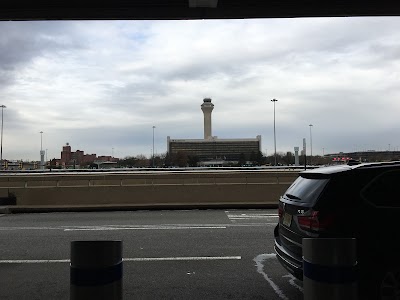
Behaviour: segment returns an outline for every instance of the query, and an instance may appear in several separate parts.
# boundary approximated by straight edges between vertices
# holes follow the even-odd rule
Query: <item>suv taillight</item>
[[[283,209],[280,207],[278,207],[278,212],[279,218],[281,218],[283,214]]]
[[[312,211],[310,215],[306,216],[297,216],[299,225],[301,229],[309,231],[317,231],[315,232],[323,231],[333,223],[334,219],[332,215],[327,215],[323,217],[321,217],[321,215],[319,211]]]

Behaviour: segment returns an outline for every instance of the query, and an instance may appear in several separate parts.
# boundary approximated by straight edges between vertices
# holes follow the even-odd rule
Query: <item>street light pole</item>
[[[152,155],[152,165],[154,169],[154,129],[157,127],[153,126],[152,125],[153,133],[153,140]]]
[[[42,150],[42,137],[43,131],[40,132],[41,136],[41,152]]]
[[[274,106],[274,143],[275,155],[274,153],[275,159],[275,166],[277,165],[277,161],[276,148],[276,133],[275,118],[275,102],[279,101],[276,99],[272,99],[271,102],[273,102]]]
[[[310,165],[312,165],[312,131],[311,129],[313,125],[311,124],[309,125],[310,129],[310,149],[311,153],[310,158]]]
[[[40,166],[41,169],[44,169],[44,152],[42,146],[42,137],[43,131],[40,132],[41,136],[41,146],[40,155],[41,159]]]
[[[2,154],[3,150],[2,152],[3,135],[3,109],[7,107],[4,105],[2,105],[0,106],[2,110],[1,121],[1,139],[0,154],[1,168],[3,168],[3,163]]]

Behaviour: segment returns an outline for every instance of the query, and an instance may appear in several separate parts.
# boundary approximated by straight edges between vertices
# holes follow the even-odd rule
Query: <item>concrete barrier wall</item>
[[[0,193],[6,190],[16,196],[17,204],[25,206],[34,205],[119,205],[183,204],[236,204],[240,203],[257,204],[277,204],[279,197],[299,175],[297,171],[287,172],[282,171],[276,172],[257,171],[245,172],[231,172],[168,173],[164,172],[157,173],[89,174],[42,174],[16,175],[0,178]]]

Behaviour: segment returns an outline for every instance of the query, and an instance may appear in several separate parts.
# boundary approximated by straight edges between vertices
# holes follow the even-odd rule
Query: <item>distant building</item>
[[[8,160],[3,160],[3,168],[1,169],[8,170],[22,170],[23,168],[23,162],[21,161],[12,160],[6,161]]]
[[[204,116],[204,139],[171,139],[169,135],[167,138],[167,148],[169,154],[176,154],[182,152],[189,156],[193,156],[198,157],[199,161],[202,162],[218,160],[233,162],[232,161],[238,162],[241,158],[249,160],[252,154],[257,154],[261,149],[261,135],[259,135],[255,138],[231,139],[220,139],[212,135],[211,118],[211,113],[214,107],[210,98],[205,98],[201,106]]]
[[[62,165],[61,159],[54,158],[50,160],[49,163],[49,167],[52,168],[60,168]]]
[[[346,153],[342,152],[329,154],[325,154],[325,157],[330,157],[333,162],[338,162],[345,161],[345,162],[351,159],[357,160],[363,162],[371,162],[400,160],[400,151],[383,151],[367,150],[367,151],[346,152]]]
[[[36,170],[40,166],[40,162],[34,161],[11,160],[10,160],[3,160],[3,164],[2,169],[5,170]]]
[[[67,144],[64,146],[63,145],[63,149],[61,153],[61,163],[65,165],[71,161],[71,154],[72,156],[71,147],[69,144],[69,143],[65,143]]]
[[[97,159],[96,154],[87,154],[83,156],[83,163],[85,164],[89,164],[93,162]]]
[[[78,150],[74,152],[71,151],[71,147],[68,142],[63,148],[61,154],[61,158],[59,161],[55,161],[56,165],[60,165],[63,167],[74,166],[72,167],[80,166],[89,165],[94,163],[98,161],[107,162],[118,162],[120,159],[110,156],[99,156],[98,158],[96,154],[84,154],[84,151]]]
[[[207,161],[216,159],[230,161],[238,161],[243,154],[245,160],[249,160],[252,153],[258,153],[261,149],[261,137],[259,134],[256,138],[238,139],[222,139],[214,138],[205,140],[203,139],[170,139],[169,135],[167,138],[168,148],[168,153],[176,154],[179,152],[183,152],[190,156],[197,156],[200,161]]]

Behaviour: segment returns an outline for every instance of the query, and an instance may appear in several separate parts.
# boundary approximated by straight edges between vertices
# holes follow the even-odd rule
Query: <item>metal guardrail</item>
[[[51,169],[39,170],[41,169],[33,170],[0,170],[0,176],[6,175],[21,174],[59,174],[66,173],[64,174],[77,173],[135,173],[152,172],[150,173],[159,172],[194,172],[221,171],[260,171],[264,170],[275,171],[294,171],[296,170],[301,171],[305,169],[304,166],[256,166],[254,167],[186,167],[182,168],[178,167],[158,168],[120,168],[98,169]],[[306,169],[312,169],[319,168],[324,166],[307,166]]]
[[[87,184],[79,184],[71,185],[60,184],[61,181],[56,181],[56,185],[36,185],[28,184],[32,181],[21,181],[19,185],[17,184],[12,184],[4,186],[0,186],[0,189],[16,189],[20,188],[29,189],[52,188],[72,188],[87,187],[91,188],[102,187],[128,187],[151,186],[208,186],[213,185],[217,186],[238,185],[266,185],[287,184],[291,184],[293,181],[280,181],[278,176],[276,182],[248,182],[247,180],[244,182],[216,182],[215,180],[212,182],[193,182],[187,183],[183,182],[179,183],[160,183],[149,180],[144,183],[130,184],[124,184],[122,179],[118,184],[98,184],[100,183],[93,184],[93,180],[87,180]]]

